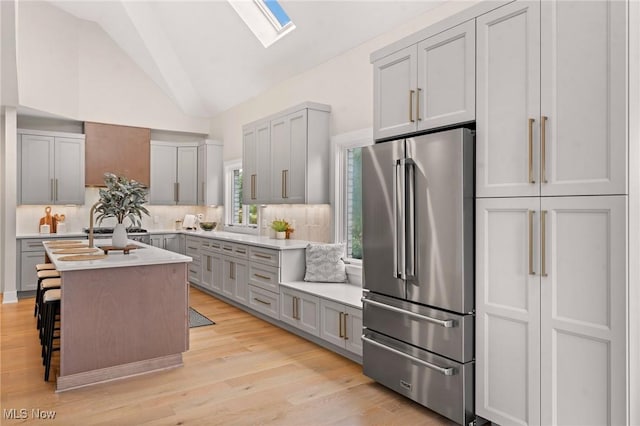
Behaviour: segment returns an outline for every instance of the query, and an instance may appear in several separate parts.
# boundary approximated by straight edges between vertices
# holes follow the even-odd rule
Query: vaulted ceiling
[[[264,48],[226,0],[193,1],[85,0],[80,1],[50,0],[52,4],[79,18],[96,22],[149,76],[186,114],[203,117],[211,117],[251,98],[279,82],[312,68],[441,4],[444,0],[395,1],[330,0],[284,0],[280,2],[296,26],[295,30],[268,48]]]

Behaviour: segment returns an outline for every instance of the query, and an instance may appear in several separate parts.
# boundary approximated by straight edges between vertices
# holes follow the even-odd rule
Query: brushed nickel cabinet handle
[[[297,319],[296,316],[296,306],[295,301],[296,297],[294,296],[291,297],[292,305],[292,317],[293,319]]]
[[[54,197],[55,201],[57,201],[59,197],[58,196],[58,178],[54,179]]]
[[[176,197],[176,202],[180,202],[180,184],[179,182],[177,183],[176,184],[177,189],[176,194],[177,194]]]
[[[289,170],[287,169],[285,170],[284,171],[284,198],[288,198],[288,174]]]
[[[235,280],[235,262],[230,262],[230,279]]]
[[[260,299],[254,297],[254,299],[255,301],[260,303],[266,305],[270,306],[271,304],[271,302],[264,301]]]
[[[271,278],[267,276],[260,274],[254,273],[254,276],[258,278],[261,278],[265,280],[271,281]]]
[[[422,90],[421,88],[417,88],[416,107],[416,116],[418,121],[421,121],[422,119],[420,115],[420,94]]]
[[[344,314],[345,313],[341,312],[339,314],[339,336],[340,338],[344,338],[343,325],[344,318]]]
[[[416,121],[413,119],[413,96],[415,92],[414,90],[410,90],[409,93],[409,121],[412,123]]]
[[[542,183],[547,183],[546,172],[546,123],[549,118],[545,116],[541,116],[541,124],[540,128],[541,134],[541,180]]]
[[[233,248],[229,247],[223,247],[223,250],[228,251],[233,251]]]
[[[535,275],[535,272],[533,268],[533,223],[534,211],[530,210],[528,213],[529,225],[528,233],[529,243],[528,241],[529,249],[528,257],[529,269],[529,275]]]
[[[536,119],[530,118],[528,120],[528,171],[529,183],[536,183],[533,175],[533,125]]]
[[[54,179],[50,179],[50,199],[53,201],[55,201],[54,182]]]
[[[174,202],[177,202],[177,182],[174,182]]]
[[[547,277],[546,264],[546,219],[547,211],[542,209],[541,214],[541,276]]]
[[[254,257],[256,257],[264,259],[272,259],[272,257],[267,255],[265,255],[258,253],[254,253]]]
[[[207,271],[210,272],[211,270],[211,256],[207,256]]]

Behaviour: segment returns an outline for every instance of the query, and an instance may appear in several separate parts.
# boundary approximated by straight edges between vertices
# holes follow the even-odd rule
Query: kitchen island
[[[94,260],[65,260],[66,254],[55,254],[60,248],[53,248],[53,241],[44,243],[47,257],[54,263],[62,278],[60,359],[60,367],[55,390],[61,391],[139,374],[182,366],[182,355],[189,347],[187,264],[192,261],[190,257],[131,241],[137,248],[126,255],[121,251],[111,251],[105,258]],[[98,247],[110,245],[110,240],[99,240]]]

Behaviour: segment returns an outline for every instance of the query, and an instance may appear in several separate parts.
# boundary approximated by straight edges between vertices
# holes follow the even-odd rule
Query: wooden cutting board
[[[57,260],[64,261],[76,261],[95,260],[105,259],[108,256],[104,254],[81,254],[79,255],[75,255],[63,256],[57,259]]]
[[[77,254],[90,253],[94,253],[100,249],[92,248],[87,248],[89,247],[85,248],[65,248],[57,250],[52,252],[52,254]]]

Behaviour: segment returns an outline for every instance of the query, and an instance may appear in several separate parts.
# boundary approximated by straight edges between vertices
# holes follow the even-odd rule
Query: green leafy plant
[[[284,232],[288,230],[289,226],[288,222],[283,219],[276,219],[272,221],[271,226],[276,232]]]
[[[118,223],[122,224],[127,217],[130,220],[133,226],[139,226],[142,219],[142,213],[149,215],[149,211],[143,206],[147,201],[146,197],[148,193],[147,189],[140,183],[134,180],[130,180],[123,176],[117,176],[112,173],[105,173],[104,177],[106,188],[99,191],[100,197],[95,212],[98,213],[97,220],[99,225],[104,218],[115,217]]]

